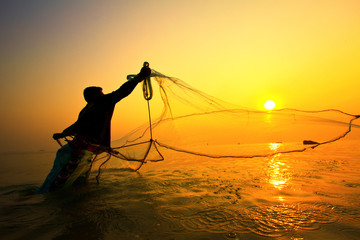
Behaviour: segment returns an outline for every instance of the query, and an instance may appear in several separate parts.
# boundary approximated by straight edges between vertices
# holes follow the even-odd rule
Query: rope
[[[153,140],[152,127],[151,116],[150,107],[149,100],[147,100],[148,111],[149,123],[150,138],[150,140]]]

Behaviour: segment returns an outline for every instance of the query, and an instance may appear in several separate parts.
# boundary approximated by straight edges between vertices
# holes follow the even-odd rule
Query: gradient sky
[[[260,109],[266,99],[273,99],[279,107],[310,109],[338,108],[359,115],[360,63],[360,1],[326,0],[286,0],[282,1],[252,0],[146,0],[97,1],[93,0],[36,1],[2,0],[0,4],[0,97],[1,124],[0,129],[0,152],[21,151],[53,150],[58,147],[51,137],[54,132],[60,132],[76,120],[78,113],[85,104],[81,93],[86,86],[95,85],[103,87],[105,93],[113,91],[125,81],[127,74],[137,73],[145,60],[150,62],[152,68],[165,74],[179,78],[191,85],[218,98],[247,107]],[[139,87],[131,96],[119,103],[114,113],[113,140],[144,122],[137,110],[146,107]]]

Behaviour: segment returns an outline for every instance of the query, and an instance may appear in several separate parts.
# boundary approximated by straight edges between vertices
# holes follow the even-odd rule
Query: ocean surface
[[[126,169],[107,168],[103,171],[98,185],[94,179],[96,173],[92,174],[88,184],[76,186],[66,190],[40,195],[31,194],[43,181],[51,167],[55,156],[55,152],[19,153],[0,154],[0,239],[140,239],[190,240],[221,239],[289,239],[293,240],[312,239],[360,239],[360,141],[346,139],[300,153],[282,154],[267,158],[239,159],[211,159],[183,154],[173,154],[160,148],[165,157],[164,162],[146,163],[137,173]],[[270,148],[278,148],[280,144],[265,144]]]

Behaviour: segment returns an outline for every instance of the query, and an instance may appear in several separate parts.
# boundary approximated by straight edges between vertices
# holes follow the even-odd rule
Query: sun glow
[[[275,108],[276,105],[274,101],[270,100],[267,100],[264,105],[264,106],[267,110],[271,110]]]

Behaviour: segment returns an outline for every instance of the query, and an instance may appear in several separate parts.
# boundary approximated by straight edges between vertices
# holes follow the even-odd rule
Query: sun
[[[272,100],[267,100],[264,105],[264,107],[268,110],[270,110],[274,109],[276,105],[274,101]]]

